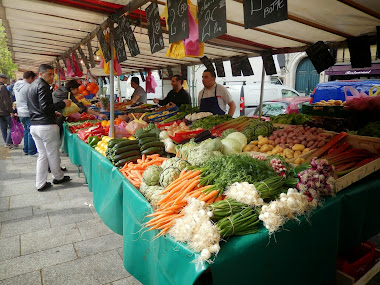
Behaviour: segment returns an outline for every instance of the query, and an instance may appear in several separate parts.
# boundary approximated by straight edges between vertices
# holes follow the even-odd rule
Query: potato
[[[281,139],[277,137],[274,142],[275,142],[276,146],[277,145],[281,143]]]
[[[293,141],[295,145],[298,144],[302,143],[301,142],[299,139],[294,139],[294,141]]]
[[[270,140],[268,141],[269,145],[273,145],[271,146],[275,145],[275,142],[273,140]]]
[[[324,141],[319,141],[317,147],[319,148],[325,145],[325,141],[323,140]]]
[[[293,154],[295,153],[290,149],[285,149],[284,151],[285,157],[290,159],[294,157]]]
[[[298,164],[302,164],[305,160],[302,158],[298,158],[295,160],[295,164],[300,165]]]
[[[310,145],[310,150],[312,150],[316,148],[317,148],[318,144],[318,142],[315,142],[311,147]]]
[[[265,154],[270,155],[274,154],[271,152],[273,151],[269,151]]]
[[[258,141],[251,141],[250,144],[253,145],[258,145]]]
[[[294,158],[296,158],[300,156],[301,155],[302,155],[301,151],[295,151],[294,154]]]
[[[314,145],[315,142],[313,140],[309,140],[311,141],[308,141],[307,147],[312,147],[310,146]]]
[[[310,151],[310,149],[309,148],[305,148],[302,152],[302,153],[306,153]]]
[[[259,152],[259,147],[255,145],[254,145],[251,151]]]
[[[268,146],[271,152],[274,148],[274,147],[275,146],[268,144]]]
[[[253,145],[247,145],[243,148],[243,152],[245,152],[252,151],[253,147]]]
[[[304,139],[301,143],[302,145],[307,146],[307,143],[309,143],[305,140]]]
[[[265,152],[263,153],[270,151],[269,145],[267,144],[266,144],[262,146],[261,145],[260,152]]]
[[[295,144],[292,148],[292,150],[297,151],[298,151],[302,152],[305,148],[306,147],[302,144]]]
[[[266,138],[259,138],[258,143],[259,147],[261,144],[261,146],[265,145],[269,143],[269,139],[265,137]]]

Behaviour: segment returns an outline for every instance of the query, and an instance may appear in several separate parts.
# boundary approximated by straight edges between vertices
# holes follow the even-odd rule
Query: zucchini
[[[135,140],[126,140],[122,142],[117,143],[112,147],[116,149],[119,148],[126,146],[133,145],[138,145],[138,142]]]
[[[141,154],[148,154],[146,155],[158,153],[163,151],[163,148],[161,147],[157,147],[156,146],[148,148],[141,152]]]
[[[163,143],[160,141],[155,141],[151,142],[148,142],[142,145],[140,149],[142,151],[151,147],[159,147],[163,148],[165,147],[164,143]]]
[[[135,150],[139,150],[139,146],[135,144],[133,145],[129,145],[120,147],[113,150],[113,154],[117,155],[125,152]]]
[[[141,159],[141,155],[134,155],[136,156],[131,156],[120,160],[116,163],[115,164],[116,167],[120,167],[124,166],[127,162],[136,161],[139,159]]]
[[[157,138],[149,137],[147,138],[141,139],[139,140],[139,144],[142,145],[149,142],[152,142],[161,141]]]
[[[142,135],[138,136],[138,140],[139,139],[150,137],[154,137],[157,138],[157,135],[154,133],[143,133],[145,134],[140,134]]]
[[[118,143],[126,141],[128,139],[112,139],[108,142],[107,146],[108,144],[108,148],[111,148]]]
[[[131,150],[133,151],[129,151],[113,156],[112,160],[114,161],[112,162],[116,162],[122,159],[132,156],[141,155],[139,150]]]

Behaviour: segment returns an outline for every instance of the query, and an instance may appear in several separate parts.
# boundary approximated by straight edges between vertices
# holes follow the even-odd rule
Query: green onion
[[[221,237],[224,238],[234,235],[244,235],[256,233],[258,230],[257,224],[259,223],[258,214],[254,209],[250,208],[246,208],[242,210],[242,211],[230,216],[224,218],[218,221],[216,224],[219,229]]]

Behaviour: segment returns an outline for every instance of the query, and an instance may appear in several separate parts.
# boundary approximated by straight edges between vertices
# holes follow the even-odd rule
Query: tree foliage
[[[11,52],[8,49],[7,42],[7,38],[5,30],[5,29],[0,22],[0,73],[6,74],[5,75],[9,78],[11,78],[15,76],[14,72],[17,71],[17,65],[13,63],[12,58]]]

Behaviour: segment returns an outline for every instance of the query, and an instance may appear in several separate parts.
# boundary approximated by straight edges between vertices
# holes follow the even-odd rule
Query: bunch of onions
[[[255,185],[244,182],[240,183],[236,182],[237,183],[234,183],[228,187],[224,194],[228,197],[233,199],[241,203],[252,206],[259,206],[264,204],[264,200],[260,197],[260,194],[256,189]]]
[[[305,214],[309,212],[313,209],[317,207],[318,203],[315,199],[310,202],[308,201],[308,197],[294,189],[290,188],[287,193],[281,193],[279,199],[271,202],[267,205],[262,206],[260,214],[259,219],[263,221],[264,225],[268,230],[270,234],[274,233],[290,219],[296,219],[297,216]]]
[[[270,160],[270,165],[279,176],[286,178],[286,169],[283,165],[281,160],[279,159],[274,158]]]

